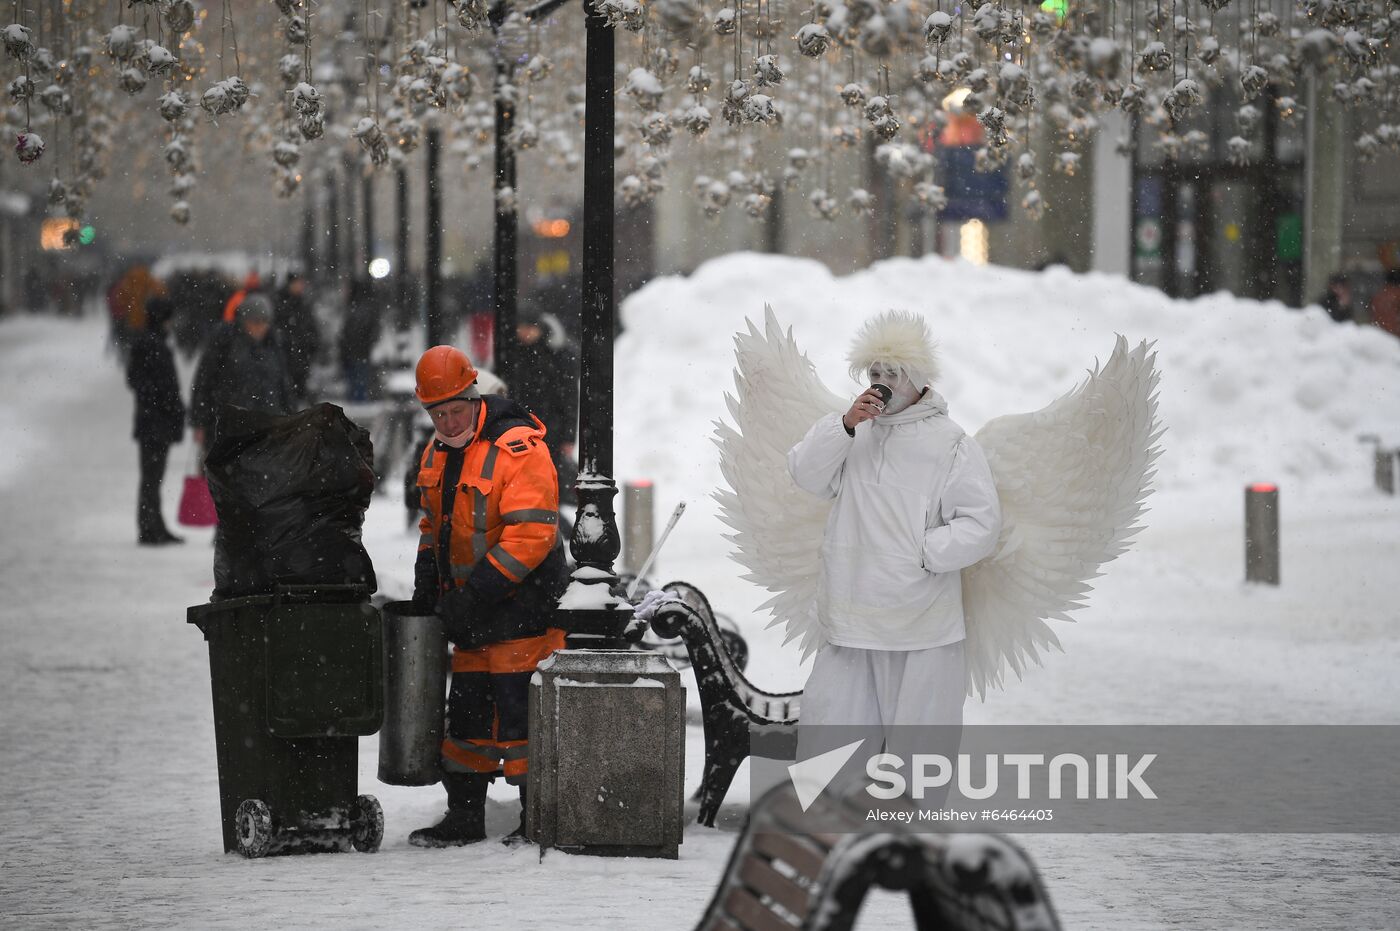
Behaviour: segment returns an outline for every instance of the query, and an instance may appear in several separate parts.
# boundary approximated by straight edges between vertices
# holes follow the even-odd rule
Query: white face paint
[[[922,395],[922,386],[915,386],[910,378],[893,367],[877,362],[871,366],[868,372],[871,384],[882,384],[891,389],[892,395],[883,408],[882,415],[894,414],[908,408]]]

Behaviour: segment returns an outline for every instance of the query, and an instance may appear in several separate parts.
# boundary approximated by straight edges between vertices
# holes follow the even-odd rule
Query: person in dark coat
[[[573,503],[573,485],[578,471],[573,458],[578,426],[578,384],[580,360],[563,327],[553,315],[541,311],[533,303],[520,306],[517,318],[515,354],[512,363],[512,396],[526,405],[540,420],[546,428],[545,440],[560,477],[561,501]]]
[[[272,329],[272,305],[266,295],[255,292],[247,296],[239,306],[234,324],[221,324],[209,337],[197,368],[192,389],[190,420],[197,441],[206,448],[212,444],[220,409],[226,405],[281,414],[294,411],[294,394],[287,360],[279,337]]]
[[[134,437],[139,447],[140,477],[138,500],[138,542],[142,545],[160,545],[184,542],[167,529],[162,516],[161,489],[170,446],[183,439],[185,411],[181,398],[173,355],[168,340],[174,309],[173,303],[165,297],[155,295],[145,302],[145,328],[134,334],[130,347],[126,379],[135,396]]]
[[[293,274],[278,292],[275,307],[276,327],[283,339],[294,394],[299,398],[306,398],[306,387],[311,367],[320,348],[320,334],[314,315],[305,298],[305,279]]]
[[[1320,301],[1322,307],[1334,321],[1340,323],[1352,321],[1355,315],[1353,292],[1350,280],[1347,275],[1339,273],[1331,276],[1328,281],[1328,290]]]
[[[345,316],[339,339],[339,353],[346,379],[348,399],[359,403],[368,399],[371,373],[371,354],[380,337],[383,308],[371,280],[359,277],[351,285]]]

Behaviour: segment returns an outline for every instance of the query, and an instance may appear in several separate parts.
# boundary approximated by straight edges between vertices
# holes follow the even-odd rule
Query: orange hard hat
[[[428,349],[420,358],[416,367],[416,395],[421,404],[428,407],[456,399],[468,399],[480,397],[475,385],[479,374],[465,353],[451,346],[440,345]]]

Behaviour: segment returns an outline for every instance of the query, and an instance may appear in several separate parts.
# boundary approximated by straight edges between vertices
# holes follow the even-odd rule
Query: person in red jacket
[[[1400,337],[1400,268],[1392,268],[1386,271],[1385,284],[1371,299],[1371,317],[1374,324],[1394,336]]]
[[[442,780],[449,800],[446,816],[435,825],[411,832],[409,843],[425,847],[460,846],[485,839],[484,808],[488,784],[498,776],[521,789],[521,823],[505,842],[524,842],[525,781],[528,768],[527,714],[529,681],[538,663],[564,645],[564,632],[550,623],[567,581],[564,554],[558,532],[558,481],[541,422],[515,401],[477,391],[477,372],[465,354],[451,346],[435,346],[422,355],[416,369],[416,396],[432,417],[436,433],[421,455],[417,482],[422,510],[413,599],[422,610],[436,610],[453,645],[447,732],[441,751]]]

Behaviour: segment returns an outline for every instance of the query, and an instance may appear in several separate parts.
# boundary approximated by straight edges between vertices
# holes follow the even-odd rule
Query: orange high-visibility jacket
[[[487,394],[480,405],[474,438],[462,452],[458,475],[452,467],[455,452],[432,440],[421,455],[418,481],[423,516],[420,521],[419,562],[430,559],[436,569],[439,594],[453,587],[470,585],[488,606],[509,597],[550,556],[558,540],[558,479],[540,422],[517,402]],[[541,585],[555,581],[539,579]]]

